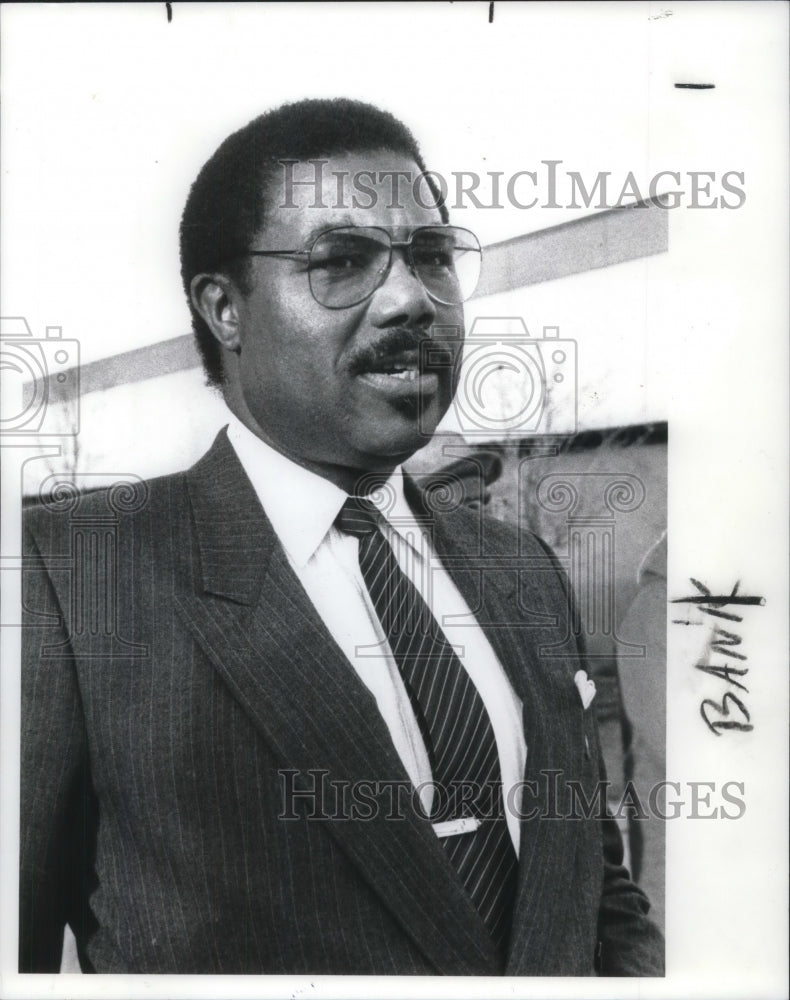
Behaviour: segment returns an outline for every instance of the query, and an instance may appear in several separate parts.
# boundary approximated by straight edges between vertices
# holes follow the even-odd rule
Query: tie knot
[[[344,503],[336,519],[336,524],[339,530],[356,537],[360,539],[376,531],[378,527],[380,515],[375,505],[365,498],[349,496]]]

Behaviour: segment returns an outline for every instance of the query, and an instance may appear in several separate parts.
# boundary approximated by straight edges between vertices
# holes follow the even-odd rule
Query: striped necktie
[[[422,731],[431,762],[435,791],[432,821],[472,817],[482,821],[475,831],[442,838],[441,843],[500,951],[504,952],[510,925],[516,879],[517,861],[504,817],[500,766],[494,733],[483,700],[419,592],[398,565],[393,550],[379,528],[379,511],[365,498],[348,497],[337,519],[338,529],[359,539],[359,564],[374,607],[384,629]]]

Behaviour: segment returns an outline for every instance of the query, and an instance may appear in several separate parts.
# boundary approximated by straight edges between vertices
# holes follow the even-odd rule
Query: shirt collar
[[[235,415],[231,414],[228,427],[228,437],[279,539],[293,563],[301,567],[305,566],[326,538],[347,496],[346,492],[325,478],[297,464],[256,436]],[[395,531],[416,549],[413,533],[415,519],[404,495],[402,468],[398,466],[382,489],[370,497]]]

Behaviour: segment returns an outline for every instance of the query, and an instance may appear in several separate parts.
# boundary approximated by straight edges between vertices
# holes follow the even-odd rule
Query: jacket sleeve
[[[610,814],[602,822],[604,877],[598,920],[598,945],[595,960],[597,973],[602,976],[628,976],[632,977],[663,976],[665,972],[665,942],[660,930],[648,917],[650,904],[645,894],[636,886],[623,862],[623,845],[619,828]],[[601,781],[606,781],[605,769],[601,758],[600,765]]]
[[[605,818],[601,819],[604,875],[598,919],[598,941],[595,958],[595,968],[599,975],[636,977],[663,976],[665,972],[665,943],[662,933],[649,917],[650,903],[644,892],[636,885],[624,863],[624,851],[622,837],[619,827],[607,809]],[[598,767],[602,787],[607,787],[607,776],[602,753],[599,748]],[[580,656],[587,665],[583,636],[577,638]]]
[[[636,977],[663,976],[665,972],[665,943],[662,933],[649,917],[650,903],[646,895],[633,881],[628,870],[623,864],[624,856],[622,837],[616,822],[607,810],[606,816],[600,821],[603,849],[603,886],[599,908],[597,934],[598,941],[594,961],[596,972],[602,976],[621,976]],[[553,550],[539,536],[534,536],[554,565],[566,595],[570,594],[570,583]],[[576,639],[580,661],[590,674],[583,635],[579,634]],[[598,766],[601,784],[606,788],[606,770],[600,749]]]
[[[81,918],[78,896],[86,887],[84,860],[88,847],[87,824],[89,820],[86,737],[73,657],[68,641],[68,630],[51,579],[32,536],[26,532],[24,556],[21,703],[21,752],[19,972],[57,972],[60,968],[64,926],[68,921],[76,928]]]

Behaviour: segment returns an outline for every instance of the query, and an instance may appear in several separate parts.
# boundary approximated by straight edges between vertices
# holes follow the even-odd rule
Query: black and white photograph
[[[776,3],[107,3],[7,4],[0,9],[2,599],[0,897],[0,992],[7,997],[786,997],[788,986],[788,144],[788,5]]]

